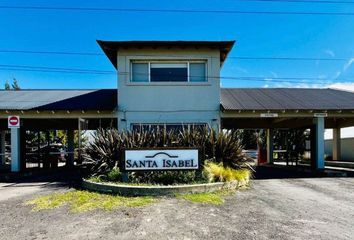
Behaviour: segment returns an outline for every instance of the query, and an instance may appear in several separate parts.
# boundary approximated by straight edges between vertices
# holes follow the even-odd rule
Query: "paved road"
[[[140,208],[125,208],[110,212],[98,211],[76,214],[69,213],[66,207],[57,209],[38,212],[31,212],[29,207],[23,205],[24,201],[37,195],[57,191],[68,191],[67,187],[49,183],[16,184],[12,186],[1,184],[0,189],[0,239],[149,239],[307,239],[353,239],[354,233],[354,178],[307,178],[300,179],[255,180],[249,190],[240,191],[228,197],[223,205],[219,206],[195,204],[172,198],[165,198],[152,205]]]

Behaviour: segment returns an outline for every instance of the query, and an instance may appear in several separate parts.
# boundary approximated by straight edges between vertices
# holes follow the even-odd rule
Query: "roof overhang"
[[[236,42],[234,40],[230,41],[107,41],[97,40],[97,42],[111,62],[117,70],[117,56],[119,49],[140,48],[155,48],[153,49],[161,48],[165,48],[169,49],[174,48],[179,48],[183,49],[190,48],[198,49],[202,48],[217,49],[220,51],[220,60],[221,66]]]

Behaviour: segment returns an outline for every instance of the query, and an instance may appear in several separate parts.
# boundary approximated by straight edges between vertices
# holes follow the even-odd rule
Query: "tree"
[[[20,90],[20,86],[19,86],[17,81],[14,77],[12,85],[12,87],[13,90]]]
[[[4,89],[7,90],[11,90],[11,87],[8,81],[6,81],[5,84]]]
[[[14,91],[20,90],[20,87],[16,79],[14,77],[13,82],[10,86],[10,84],[7,80],[5,83],[4,88],[6,90],[16,90]]]

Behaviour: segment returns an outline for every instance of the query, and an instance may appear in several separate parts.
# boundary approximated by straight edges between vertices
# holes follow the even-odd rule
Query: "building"
[[[170,126],[194,124],[206,124],[214,128],[220,128],[220,70],[229,52],[232,48],[234,41],[214,42],[207,42],[181,41],[177,42],[159,41],[149,41],[117,42],[97,41],[118,72],[118,87],[119,91],[118,98],[118,128],[122,130],[131,129],[140,125],[147,126],[166,124],[166,127]]]
[[[2,154],[6,153],[4,143],[8,115],[18,115],[21,119],[21,128],[11,128],[11,171],[20,171],[26,168],[27,157],[25,136],[27,131],[45,131],[49,129],[68,130],[68,151],[73,152],[74,130],[87,129],[96,129],[100,127],[117,126],[119,130],[130,130],[142,127],[151,128],[157,126],[169,128],[177,128],[183,125],[207,125],[215,129],[228,128],[262,128],[267,129],[268,162],[272,163],[273,151],[273,129],[311,128],[312,168],[320,170],[324,168],[324,128],[334,128],[333,159],[340,159],[340,128],[354,125],[354,93],[329,89],[220,89],[220,70],[235,41],[97,41],[118,72],[118,89],[104,90],[36,90],[0,91],[0,108],[1,114],[0,125],[2,144]]]

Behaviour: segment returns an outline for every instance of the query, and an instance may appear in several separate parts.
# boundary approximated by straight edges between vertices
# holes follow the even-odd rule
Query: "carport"
[[[354,126],[354,94],[351,92],[342,91],[331,89],[299,89],[289,88],[269,89],[265,88],[259,89],[238,89],[221,89],[221,120],[222,128],[231,129],[266,129],[267,137],[267,160],[269,164],[273,164],[273,133],[275,129],[308,129],[310,133],[311,168],[315,170],[323,170],[325,166],[324,155],[324,132],[327,127],[333,129],[333,160],[341,160],[340,143],[340,129],[347,127]]]
[[[117,90],[109,89],[102,90],[23,90],[17,91],[9,90],[0,92],[0,109],[1,113],[0,118],[1,142],[1,166],[4,167],[6,159],[10,159],[11,169],[12,172],[19,172],[31,167],[43,168],[44,164],[40,162],[40,159],[51,157],[48,154],[56,155],[61,153],[56,152],[44,153],[41,149],[50,144],[48,135],[50,131],[64,130],[66,134],[67,142],[66,150],[64,154],[68,156],[65,165],[69,166],[74,164],[74,156],[80,161],[81,137],[81,130],[95,130],[99,128],[116,127],[117,123],[116,117],[117,97]],[[37,136],[38,143],[33,152],[29,152],[26,148],[26,137],[29,131]],[[8,129],[8,125],[7,120],[8,116],[20,116],[20,128],[14,128]],[[44,142],[40,140],[40,132],[46,136]],[[29,160],[34,158],[31,154],[36,156],[38,160],[34,162]],[[10,139],[10,146],[6,147],[6,139]],[[76,150],[74,144],[75,140],[77,143]]]
[[[45,133],[47,140],[37,142],[37,150],[30,154],[37,154],[38,159],[49,157],[40,151],[43,144],[49,146],[48,136],[50,131],[60,130],[65,131],[67,139],[66,152],[69,156],[66,165],[73,165],[75,156],[80,161],[80,130],[95,130],[99,128],[117,127],[117,89],[103,89],[101,90],[40,90],[0,91],[0,123],[1,167],[6,159],[11,159],[11,171],[16,172],[25,170],[28,166],[29,153],[26,147],[26,135],[30,131],[40,137],[40,133]],[[333,152],[333,160],[341,160],[340,145],[340,128],[354,126],[354,93],[330,89],[271,89],[263,88],[259,89],[221,88],[221,105],[220,116],[221,128],[230,129],[266,129],[267,135],[267,161],[272,165],[274,149],[273,145],[274,139],[274,130],[279,129],[287,130],[292,129],[307,129],[310,134],[311,167],[315,170],[323,170],[325,165],[324,158],[324,132],[326,128],[332,128],[334,137]],[[8,129],[7,118],[14,115],[20,117],[20,128],[14,128]],[[36,167],[41,167],[39,160],[32,165]],[[74,146],[76,140],[78,147]],[[5,142],[11,142],[7,146]]]

